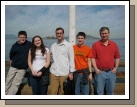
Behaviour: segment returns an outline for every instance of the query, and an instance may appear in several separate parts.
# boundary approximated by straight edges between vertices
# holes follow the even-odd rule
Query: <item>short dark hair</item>
[[[86,34],[83,32],[78,32],[77,37],[78,39],[78,36],[84,36],[82,37],[86,38]]]
[[[108,30],[108,34],[110,31],[108,27],[101,27],[99,31],[100,33],[105,30]]]
[[[18,37],[21,35],[25,35],[27,39],[27,32],[25,31],[19,31],[18,33]]]
[[[64,29],[60,27],[56,28],[55,34],[57,30],[62,30],[64,34]]]

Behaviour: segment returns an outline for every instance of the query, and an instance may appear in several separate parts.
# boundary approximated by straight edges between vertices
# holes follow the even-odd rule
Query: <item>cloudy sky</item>
[[[50,36],[55,36],[55,29],[58,27],[63,27],[65,31],[65,36],[69,36],[69,5],[5,5],[5,33],[8,34],[12,34],[17,35],[18,31],[22,30],[26,30],[28,34],[28,37],[32,37],[36,35],[39,35],[43,37]],[[124,38],[125,36],[125,5],[76,5],[76,33],[80,32],[78,31],[82,31],[84,32],[88,35],[93,35],[91,36],[99,37],[99,30],[102,26],[106,26],[110,28],[111,36],[113,38]]]

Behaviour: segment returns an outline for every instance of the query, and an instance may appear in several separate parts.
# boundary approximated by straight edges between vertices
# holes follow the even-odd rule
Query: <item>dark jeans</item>
[[[43,81],[41,77],[36,77],[31,75],[29,81],[30,79],[30,85],[31,83],[33,95],[47,95],[48,85],[49,81],[49,77],[47,76],[43,76],[47,82],[48,83],[44,85]]]

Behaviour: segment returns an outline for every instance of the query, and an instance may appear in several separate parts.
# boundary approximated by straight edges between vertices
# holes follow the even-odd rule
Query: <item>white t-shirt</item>
[[[44,56],[42,55],[41,50],[36,50],[36,55],[34,59],[33,60],[32,66],[34,71],[37,72],[42,68],[43,68],[43,67],[46,63],[46,55],[49,51],[49,49],[48,48],[44,48],[46,49],[46,52]]]

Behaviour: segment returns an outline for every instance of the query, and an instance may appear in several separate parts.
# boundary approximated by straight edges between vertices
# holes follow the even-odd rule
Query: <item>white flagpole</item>
[[[75,41],[76,43],[76,39],[75,28],[76,30],[75,21],[75,5],[70,5],[69,8],[69,41],[72,45],[76,44]]]

